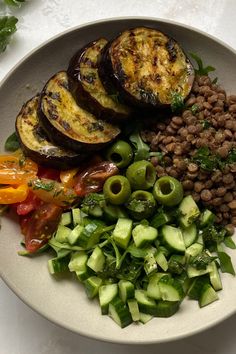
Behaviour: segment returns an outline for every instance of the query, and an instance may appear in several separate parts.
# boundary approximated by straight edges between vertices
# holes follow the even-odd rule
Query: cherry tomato
[[[60,220],[63,209],[53,204],[49,203],[43,203],[32,213],[34,214],[28,215],[23,217],[20,222],[21,226],[21,230],[25,237],[25,245],[27,250],[32,253],[38,250],[42,246],[47,243],[56,229]]]
[[[28,186],[24,184],[25,185],[15,186],[17,187],[12,186],[8,186],[0,188],[0,204],[12,204],[24,201],[27,197],[29,191]]]
[[[45,178],[54,180],[59,181],[60,179],[60,171],[56,169],[43,167],[44,166],[39,166],[38,170],[38,174],[37,174],[39,178]]]
[[[26,215],[33,211],[34,210],[36,210],[42,202],[37,196],[30,191],[26,199],[22,202],[15,205],[17,214],[20,215]]]
[[[38,167],[36,163],[35,163],[31,160],[26,158],[22,158],[22,156],[8,155],[1,155],[0,158],[0,184],[12,184],[16,185],[25,184],[31,179],[36,176],[38,169]]]
[[[104,162],[99,162],[86,167],[76,176],[76,183],[74,189],[77,195],[82,197],[90,193],[94,192],[98,192],[102,190],[105,180],[109,177],[119,173],[119,171],[117,167],[114,163],[106,161],[102,161]]]
[[[37,197],[45,202],[50,203],[52,203],[59,206],[69,206],[73,204],[78,198],[77,194],[75,193],[74,189],[65,186],[61,183],[54,180],[43,178],[38,178],[31,180],[28,184],[28,185],[30,189]]]
[[[60,172],[60,179],[64,186],[69,187],[74,187],[76,181],[75,177],[79,170],[78,168],[76,168],[72,169],[63,171]]]

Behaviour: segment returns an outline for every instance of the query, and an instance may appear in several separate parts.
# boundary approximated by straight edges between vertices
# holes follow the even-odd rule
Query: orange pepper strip
[[[60,179],[64,186],[72,188],[76,183],[76,182],[75,178],[74,178],[79,170],[79,168],[69,169],[71,170],[61,171],[60,174]]]
[[[24,184],[25,185],[21,185],[15,188],[11,186],[10,187],[6,187],[0,188],[0,204],[11,204],[24,201],[27,197],[29,190],[28,186]]]
[[[23,159],[21,164],[21,158],[14,155],[0,155],[0,184],[10,184],[19,185],[27,183],[28,181],[36,176],[38,169],[38,165],[29,159]]]

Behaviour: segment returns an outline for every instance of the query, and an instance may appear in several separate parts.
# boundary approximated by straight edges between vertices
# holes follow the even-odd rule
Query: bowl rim
[[[142,339],[139,341],[130,339],[128,340],[123,340],[120,338],[112,338],[96,336],[96,334],[91,334],[86,331],[81,330],[77,331],[68,324],[64,325],[58,320],[43,312],[25,299],[24,292],[20,291],[11,281],[11,280],[4,276],[4,272],[0,269],[0,277],[12,292],[26,305],[45,319],[62,328],[84,337],[103,342],[129,345],[142,344],[140,345],[153,344],[166,343],[175,341],[198,334],[215,326],[236,314],[236,307],[232,312],[225,315],[218,319],[203,325],[201,328],[193,329],[190,332],[174,335],[170,338],[166,338],[155,340]],[[69,33],[78,31],[82,28],[108,22],[128,21],[130,20],[151,21],[159,23],[168,24],[190,31],[197,33],[219,44],[227,49],[236,56],[236,50],[222,40],[204,31],[192,26],[172,20],[162,18],[145,16],[121,16],[117,17],[105,18],[93,21],[86,22],[69,28],[60,32],[33,48],[18,61],[6,74],[0,82],[0,89],[17,68],[27,60],[34,54],[41,50],[45,46],[51,43],[59,38],[68,34]]]

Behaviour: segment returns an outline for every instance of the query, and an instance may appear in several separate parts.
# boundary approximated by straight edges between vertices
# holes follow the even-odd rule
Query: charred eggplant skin
[[[185,99],[190,93],[194,79],[194,69],[190,61],[178,43],[172,38],[157,29],[146,27],[138,27],[123,32],[114,39],[109,42],[103,49],[99,66],[99,75],[105,88],[109,93],[116,89],[125,101],[135,107],[141,107],[149,109],[162,108],[169,108],[174,93],[178,93]]]
[[[86,155],[84,154],[78,154],[70,150],[66,150],[52,143],[48,138],[45,132],[40,125],[37,113],[37,111],[39,100],[39,95],[36,95],[25,103],[17,116],[15,124],[16,133],[20,143],[21,148],[25,156],[29,157],[37,163],[46,167],[65,169],[77,166],[85,159]]]
[[[113,122],[125,120],[130,116],[131,110],[129,107],[115,101],[106,91],[98,75],[98,63],[100,59],[100,55],[102,50],[108,41],[102,37],[97,40],[93,41],[78,51],[71,59],[67,71],[68,75],[73,79],[69,81],[70,85],[70,88],[78,104],[95,115],[99,118]]]
[[[78,105],[69,89],[69,77],[65,71],[60,71],[51,78],[49,79],[41,93],[38,111],[39,118],[42,125],[47,134],[54,143],[77,152],[89,152],[103,148],[105,146],[114,140],[120,133],[120,129],[116,126],[97,118],[89,112],[85,110]]]

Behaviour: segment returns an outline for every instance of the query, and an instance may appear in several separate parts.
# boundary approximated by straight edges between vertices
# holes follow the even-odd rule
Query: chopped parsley
[[[171,95],[171,108],[172,112],[177,112],[177,113],[182,111],[185,107],[184,100],[183,96],[180,93],[174,92]]]

